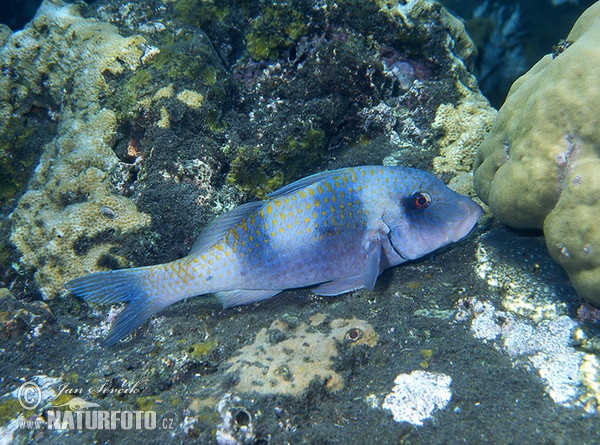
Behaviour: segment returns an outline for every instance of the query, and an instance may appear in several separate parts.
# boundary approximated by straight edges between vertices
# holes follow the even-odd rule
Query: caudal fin
[[[77,278],[67,283],[65,287],[83,300],[100,304],[126,303],[126,307],[114,320],[107,338],[103,341],[102,346],[111,346],[137,328],[155,313],[172,303],[168,299],[156,297],[147,293],[144,285],[149,271],[145,268],[138,268],[94,273]]]

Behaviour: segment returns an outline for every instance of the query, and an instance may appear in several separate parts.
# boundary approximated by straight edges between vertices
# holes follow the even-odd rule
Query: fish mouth
[[[475,202],[469,199],[469,201],[464,204],[465,209],[465,213],[469,213],[469,216],[456,225],[455,236],[452,242],[455,242],[466,237],[475,230],[478,221],[483,214],[483,210],[481,206]]]

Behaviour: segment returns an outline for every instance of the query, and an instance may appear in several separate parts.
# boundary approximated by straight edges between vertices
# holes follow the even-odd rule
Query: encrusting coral
[[[45,298],[53,298],[62,291],[64,282],[94,269],[102,262],[119,262],[119,258],[108,254],[116,236],[150,224],[150,217],[138,211],[132,201],[115,193],[110,177],[119,161],[111,148],[117,133],[117,119],[114,111],[100,108],[100,97],[109,91],[104,76],[108,73],[117,74],[127,70],[134,70],[140,65],[145,49],[144,40],[141,36],[122,37],[114,26],[91,19],[82,18],[75,5],[54,1],[45,1],[32,21],[24,30],[11,34],[0,55],[1,64],[9,67],[15,75],[0,78],[0,128],[7,124],[6,116],[30,104],[33,97],[45,98],[46,104],[61,105],[57,134],[53,141],[47,144],[26,192],[11,216],[12,228],[11,240],[22,253],[21,262],[27,267],[36,269],[35,280]],[[94,248],[87,248],[85,240],[94,239]]]

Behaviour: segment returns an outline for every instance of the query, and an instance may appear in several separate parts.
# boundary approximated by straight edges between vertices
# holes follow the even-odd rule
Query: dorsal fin
[[[221,240],[226,234],[232,228],[243,219],[251,215],[259,210],[264,205],[264,201],[248,202],[218,217],[205,227],[197,239],[189,252],[188,256],[193,256],[203,252]]]
[[[333,170],[314,174],[298,180],[287,185],[267,195],[269,199],[281,197],[285,195],[291,194],[299,190],[309,186],[317,182],[342,174],[344,170],[347,170],[347,168],[343,168],[341,169]]]

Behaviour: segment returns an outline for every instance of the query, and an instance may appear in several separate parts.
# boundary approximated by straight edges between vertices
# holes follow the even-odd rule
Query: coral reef
[[[556,57],[548,55],[538,62],[530,71],[515,82],[491,132],[480,147],[475,165],[475,189],[483,201],[489,204],[494,215],[503,222],[514,227],[543,229],[550,254],[566,270],[579,294],[592,303],[600,306],[600,253],[594,246],[600,245],[600,234],[595,223],[600,216],[600,208],[598,204],[600,160],[596,150],[600,143],[599,118],[600,89],[594,73],[600,68],[600,4],[596,3],[585,12],[574,26],[566,40],[573,43]]]
[[[268,329],[264,328],[259,331],[253,343],[242,348],[239,355],[228,360],[232,365],[227,372],[234,375],[239,374],[235,390],[246,392],[256,392],[264,394],[285,394],[298,396],[308,389],[309,385],[316,379],[323,381],[328,391],[339,391],[344,385],[343,377],[332,369],[335,357],[339,355],[339,345],[344,343],[352,347],[364,345],[370,348],[376,345],[379,337],[366,321],[355,319],[336,319],[329,321],[324,314],[316,314],[311,319],[310,324],[301,323],[292,327],[287,321],[275,320]]]
[[[0,54],[1,63],[13,72],[12,77],[3,76],[0,82],[1,107],[0,128],[6,129],[10,121],[6,117],[41,100],[45,106],[51,108],[62,104],[56,137],[46,145],[29,187],[11,216],[12,226],[11,240],[22,253],[21,262],[25,267],[36,269],[36,283],[46,298],[52,298],[62,292],[64,281],[118,260],[108,253],[117,237],[149,224],[150,218],[138,211],[132,202],[115,194],[110,177],[119,160],[111,149],[117,129],[115,113],[100,106],[100,97],[107,93],[108,87],[104,75],[136,69],[144,52],[144,39],[138,36],[122,37],[112,25],[80,17],[75,6],[56,2],[45,2],[31,23],[22,31],[12,34]],[[85,239],[95,241],[93,248],[81,247]]]

